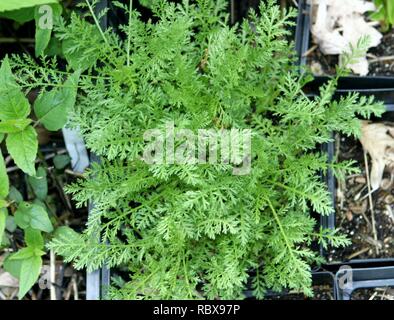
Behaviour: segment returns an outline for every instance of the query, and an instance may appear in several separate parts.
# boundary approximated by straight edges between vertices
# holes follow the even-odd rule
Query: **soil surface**
[[[356,290],[352,293],[351,300],[394,300],[394,288],[390,287],[382,287],[382,288],[360,289]]]
[[[386,188],[380,188],[372,194],[372,202],[374,210],[373,216],[370,207],[363,149],[359,141],[352,138],[348,138],[336,136],[336,148],[337,158],[339,161],[350,160],[356,160],[355,167],[356,165],[362,173],[346,176],[344,181],[337,180],[336,185],[336,227],[352,241],[351,245],[345,248],[335,249],[330,250],[328,256],[328,262],[334,262],[345,261],[353,259],[380,258],[385,258],[394,257],[394,182]],[[390,172],[385,172],[384,177],[388,180],[390,176]],[[369,170],[372,164],[369,162]]]
[[[387,59],[394,56],[394,29],[385,34],[379,46],[372,48],[368,51],[368,60],[370,61],[369,68],[369,72],[368,76],[394,76],[394,58]],[[316,76],[335,75],[335,68],[339,61],[339,56],[335,55],[324,55],[318,47],[309,53],[307,59],[307,64],[311,69],[312,73]],[[313,44],[311,44],[312,49]]]
[[[306,297],[304,294],[296,292],[288,292],[290,293],[284,295],[270,296],[265,298],[265,300],[334,300],[333,290],[332,286],[326,285],[317,285],[313,287],[314,296],[311,298]]]

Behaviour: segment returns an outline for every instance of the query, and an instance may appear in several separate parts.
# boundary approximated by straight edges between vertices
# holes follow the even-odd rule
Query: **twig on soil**
[[[367,179],[368,191],[368,196],[370,207],[372,223],[372,229],[373,237],[375,241],[378,241],[376,228],[376,224],[374,210],[372,199],[372,195],[371,188],[369,173],[369,168],[367,156],[367,154],[364,150],[364,158],[366,174]],[[376,245],[376,253],[379,254],[379,249]]]
[[[390,61],[394,60],[394,55],[390,56],[385,56],[377,57],[373,59],[369,60],[369,63],[373,63],[380,62]]]
[[[364,248],[358,251],[353,253],[347,257],[350,260],[366,252],[371,248],[367,247],[365,248]]]
[[[316,45],[314,45],[306,51],[303,55],[303,57],[307,57],[308,56],[319,47]]]

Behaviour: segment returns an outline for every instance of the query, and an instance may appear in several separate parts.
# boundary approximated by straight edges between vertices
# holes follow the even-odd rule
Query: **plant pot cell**
[[[335,250],[333,249],[328,251],[328,261],[333,262],[346,261],[356,259],[387,258],[394,258],[394,185],[390,171],[386,166],[382,181],[378,189],[369,195],[368,181],[371,177],[366,175],[366,167],[363,148],[361,144],[357,139],[338,135],[336,135],[335,144],[335,157],[339,162],[352,160],[355,161],[354,166],[359,169],[359,173],[349,174],[344,177],[344,180],[336,179],[335,200],[335,207],[336,227],[352,241],[351,245],[343,249]],[[368,169],[370,174],[372,165],[370,156],[368,154],[367,159]]]
[[[351,296],[351,300],[394,300],[394,288],[392,287],[380,287],[378,288],[367,288],[369,289],[364,288],[358,289],[353,292]]]

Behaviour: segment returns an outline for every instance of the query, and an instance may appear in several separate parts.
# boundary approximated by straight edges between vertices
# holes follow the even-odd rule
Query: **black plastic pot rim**
[[[338,300],[350,300],[352,294],[355,290],[363,288],[394,287],[394,267],[368,268],[362,268],[354,269],[347,267],[340,270],[335,274],[335,278],[336,296]],[[347,280],[346,283],[342,279],[343,277]]]

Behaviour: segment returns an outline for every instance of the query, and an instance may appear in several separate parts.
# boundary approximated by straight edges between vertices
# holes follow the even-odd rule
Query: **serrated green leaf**
[[[31,213],[32,215],[31,224],[30,224],[32,228],[40,230],[49,233],[53,231],[53,227],[48,215],[47,211],[45,209],[38,205],[33,205],[33,209]]]
[[[40,249],[40,250],[44,248],[44,240],[40,231],[32,228],[29,228],[25,229],[25,241],[28,247],[32,247],[36,249]]]
[[[35,161],[38,149],[37,134],[35,130],[32,126],[28,126],[25,130],[17,133],[13,133],[8,135],[6,139],[7,148],[11,156],[14,160],[17,166],[23,171],[29,175],[34,176],[36,172],[35,167]]]
[[[15,253],[10,257],[10,260],[23,260],[28,259],[33,256],[34,256],[34,248],[30,247],[26,247],[21,249]]]
[[[18,296],[19,299],[22,299],[35,283],[38,279],[41,271],[42,263],[42,258],[38,256],[34,256],[30,258],[22,261],[20,272],[20,284]]]
[[[32,206],[28,203],[27,202],[23,202],[21,203],[20,203],[14,215],[15,222],[17,226],[23,229],[30,227],[31,220],[31,216],[30,211]]]
[[[10,254],[4,261],[3,266],[5,271],[9,272],[10,274],[19,279],[20,275],[22,260],[13,260],[12,257],[16,254]]]
[[[27,99],[21,91],[19,86],[17,84],[11,70],[8,58],[7,56],[3,61],[0,68],[0,119],[1,121],[22,119],[27,117],[30,113],[30,105]]]
[[[28,182],[32,189],[36,197],[41,200],[45,200],[48,194],[47,171],[42,167],[37,168],[37,173],[35,177],[30,176],[27,178]]]
[[[6,229],[6,221],[8,214],[8,210],[5,208],[0,208],[0,242],[3,237],[5,229]]]
[[[14,216],[10,215],[8,215],[6,222],[6,228],[9,232],[13,233],[16,230],[17,226],[15,222]]]
[[[56,169],[61,170],[65,168],[71,161],[71,160],[70,156],[66,155],[58,155],[54,157],[53,161]]]
[[[47,211],[41,206],[36,204],[30,204],[26,202],[22,202],[19,206],[17,211],[15,213],[15,221],[20,228],[25,229],[29,227],[49,233],[53,231],[53,227],[48,215]]]
[[[0,198],[6,198],[9,193],[9,180],[8,175],[6,169],[6,167],[3,156],[2,155],[0,150]]]
[[[39,120],[45,127],[47,129],[51,131],[56,131],[62,128],[67,123],[68,115],[75,103],[77,92],[77,86],[79,79],[80,72],[74,72],[64,84],[63,88],[50,90],[52,91],[42,93],[37,99],[34,105],[34,110]]]
[[[62,6],[58,4],[53,4],[49,6],[52,12],[40,12],[40,8],[38,5],[35,9],[34,13],[36,25],[35,42],[35,53],[37,57],[43,54],[49,43],[51,39],[52,30],[54,21],[60,17],[62,10]],[[52,21],[52,26],[46,20],[44,24],[42,20],[43,19],[50,14]]]
[[[17,10],[23,8],[32,7],[37,5],[41,5],[53,3],[58,3],[58,0],[8,0],[6,1],[1,1],[0,4],[0,12],[15,10]]]
[[[15,133],[23,131],[32,121],[31,119],[18,119],[14,120],[8,120],[0,122],[0,133]]]
[[[21,193],[13,186],[11,186],[10,189],[9,194],[8,196],[9,200],[13,201],[17,203],[21,203],[23,201],[23,197]]]

